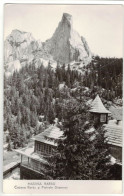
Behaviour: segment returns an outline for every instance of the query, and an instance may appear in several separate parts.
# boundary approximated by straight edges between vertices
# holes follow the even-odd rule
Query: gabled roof
[[[91,105],[91,109],[88,111],[95,113],[103,113],[110,114],[111,112],[106,109],[103,104],[98,94],[95,99],[92,101]]]
[[[42,142],[48,144],[52,145],[57,146],[56,140],[59,140],[63,135],[63,131],[59,130],[61,129],[59,128],[55,125],[51,125],[50,127],[45,130],[43,130],[45,131],[39,134],[34,137],[34,140]]]

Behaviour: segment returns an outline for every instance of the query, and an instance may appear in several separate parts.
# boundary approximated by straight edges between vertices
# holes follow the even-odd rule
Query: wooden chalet
[[[112,157],[114,157],[116,163],[121,165],[122,163],[122,124],[117,123],[123,119],[117,114],[119,113],[116,112],[111,114],[111,112],[106,109],[101,100],[99,96],[97,95],[95,99],[92,101],[91,106],[89,111],[90,111],[93,118],[95,120],[99,123],[103,125],[106,131],[106,135],[108,142],[109,143]],[[117,119],[116,117],[114,121],[112,120],[108,121],[108,115],[110,115],[110,113],[113,118],[113,114],[114,114],[114,118],[115,116],[119,116]]]
[[[46,179],[45,173],[47,169],[48,164],[51,164],[47,161],[48,156],[50,159],[50,155],[54,154],[58,141],[63,135],[63,131],[61,131],[56,125],[52,125],[43,132],[39,134],[34,137],[34,142],[32,145],[28,145],[26,148],[15,150],[21,155],[20,174],[20,178],[23,179]],[[111,151],[111,155],[115,160],[116,158],[116,163],[121,165],[122,159],[122,127],[121,125],[117,123],[113,124],[109,122],[108,121],[108,116],[110,113],[104,106],[99,96],[97,95],[95,99],[92,101],[90,110],[91,114],[95,120],[96,120],[100,123],[102,123],[106,131],[106,134]],[[88,131],[95,131],[93,127],[92,129]]]
[[[48,157],[53,154],[56,147],[57,147],[57,143],[63,134],[63,132],[56,126],[51,125],[49,128],[48,128],[43,132],[34,137],[34,144],[25,148],[16,150],[19,154],[21,154],[20,174],[20,179],[45,179],[45,174],[46,168],[49,163],[47,160]]]

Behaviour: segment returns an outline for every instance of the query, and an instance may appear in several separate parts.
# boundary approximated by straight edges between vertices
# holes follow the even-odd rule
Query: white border
[[[124,0],[119,1],[117,0],[113,1],[113,0],[108,1],[110,0],[105,0],[103,1],[99,0],[93,1],[95,0],[82,0],[84,1],[80,0],[3,0],[3,2],[0,2],[0,4],[11,3],[15,3],[20,4],[18,3],[27,4],[105,4],[103,5],[108,4],[123,4],[124,6]]]
[[[71,1],[67,0],[47,0],[48,1],[42,0],[0,0],[0,107],[0,144],[0,158],[1,156],[0,163],[0,168],[2,168],[3,162],[2,164],[3,160],[2,158],[3,156],[2,148],[3,144],[3,111],[3,18],[3,8],[5,3],[15,3],[20,4],[18,3],[31,4],[123,4],[124,6],[124,2],[123,0],[121,1],[98,1],[100,0],[95,1],[91,0],[92,1],[88,1],[70,0]],[[3,194],[2,191],[3,182],[2,181],[3,174],[2,173],[2,169],[0,169],[0,195],[4,196],[8,195],[9,196],[11,194]],[[100,185],[96,180],[96,185],[93,186],[97,188]],[[109,194],[110,195],[114,195],[116,196],[123,195],[124,193],[120,194]],[[87,185],[85,186],[89,186],[89,182],[87,180]],[[123,47],[124,45],[124,39],[123,41]],[[42,193],[43,196],[46,193]],[[97,194],[91,194],[95,196]],[[98,194],[100,195],[104,195],[99,193]],[[104,189],[105,191],[105,187],[103,185]],[[90,195],[88,194],[84,193],[86,194],[84,195]],[[124,29],[123,27],[123,31],[124,33]],[[124,83],[124,79],[123,77],[123,81]],[[123,175],[124,177],[124,173],[123,171]],[[108,181],[108,185],[109,187],[109,183]],[[107,191],[107,187],[106,185],[106,189]],[[29,194],[32,195],[32,193]],[[76,195],[76,194],[77,193],[73,194]],[[123,55],[124,57],[124,52]],[[51,194],[46,194],[49,195]],[[63,194],[66,195],[68,194]],[[108,195],[108,194],[106,194],[105,195]],[[14,195],[13,193],[12,195]],[[20,195],[19,193],[18,195]],[[26,195],[25,193],[24,195]],[[34,195],[36,195],[35,193]],[[76,187],[75,188],[76,190]],[[102,187],[101,188],[102,190]]]

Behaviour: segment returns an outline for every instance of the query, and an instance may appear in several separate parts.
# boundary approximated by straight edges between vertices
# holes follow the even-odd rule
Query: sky
[[[93,54],[105,57],[122,57],[123,55],[123,6],[121,5],[54,5],[18,4],[6,4],[4,11],[4,39],[11,33],[13,29],[16,29],[32,33],[33,37],[38,40],[44,41],[50,38],[53,34],[58,25],[61,20],[63,13],[70,13],[73,17],[73,27],[80,35],[84,37],[88,43],[89,47]]]

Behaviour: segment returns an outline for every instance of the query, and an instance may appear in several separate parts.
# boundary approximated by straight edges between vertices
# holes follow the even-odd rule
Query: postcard
[[[7,194],[118,194],[122,193],[122,114],[123,106],[122,97],[123,93],[122,88],[123,62],[123,6],[115,4],[108,5],[84,4],[77,5],[69,4],[26,4],[4,4],[4,116],[3,159],[3,192]]]

